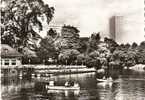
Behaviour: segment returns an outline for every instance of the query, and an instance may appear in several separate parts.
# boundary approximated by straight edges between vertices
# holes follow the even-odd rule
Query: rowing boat
[[[113,80],[105,79],[97,79],[98,82],[113,82]]]
[[[76,87],[72,86],[68,87],[64,86],[52,86],[46,85],[46,89],[53,90],[79,90],[80,88],[81,87]]]

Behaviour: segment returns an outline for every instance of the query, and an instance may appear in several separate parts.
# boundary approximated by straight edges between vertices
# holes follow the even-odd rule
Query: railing
[[[23,68],[23,66],[21,65],[1,65],[1,69],[5,69],[18,68]]]

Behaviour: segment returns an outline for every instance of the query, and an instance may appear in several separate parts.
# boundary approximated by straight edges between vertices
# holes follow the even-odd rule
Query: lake
[[[2,96],[2,100],[145,100],[145,72],[138,72],[127,70],[120,71],[114,70],[116,71],[110,71],[109,77],[110,76],[112,76],[115,81],[114,83],[106,84],[98,82],[97,83],[96,77],[101,77],[95,73],[85,73],[77,74],[65,75],[61,75],[53,76],[49,78],[45,78],[41,77],[39,79],[25,78],[18,78],[14,77],[8,78],[1,78],[1,82],[2,86],[1,88]],[[71,90],[65,91],[57,91],[47,90],[45,87],[46,83],[42,81],[45,80],[53,80],[55,81],[55,85],[63,85],[67,81],[73,81],[71,82],[77,81],[80,85],[81,89],[76,91],[69,91]]]

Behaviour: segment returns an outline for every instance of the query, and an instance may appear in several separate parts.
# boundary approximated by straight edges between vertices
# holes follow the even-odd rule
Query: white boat
[[[107,79],[97,79],[97,81],[102,82],[113,82],[113,80]]]
[[[71,87],[61,86],[54,86],[46,85],[46,89],[53,90],[79,90],[80,88],[81,87],[69,86]]]

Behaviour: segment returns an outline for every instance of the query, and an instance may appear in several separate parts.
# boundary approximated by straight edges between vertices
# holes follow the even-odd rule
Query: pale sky
[[[136,26],[140,27],[144,27],[142,26],[144,23],[144,16],[143,18],[144,10],[144,0],[44,0],[45,3],[47,3],[55,8],[55,12],[54,17],[51,23],[49,24],[53,25],[57,25],[60,26],[66,24],[72,25],[78,27],[78,28],[80,31],[80,36],[90,36],[91,33],[96,32],[100,32],[106,36],[109,34],[109,18],[114,15],[125,16],[131,15],[133,17],[130,17],[132,21],[133,22],[137,24]],[[44,23],[45,28],[43,29],[46,30],[47,26]],[[43,36],[47,34],[41,34]],[[44,31],[41,33],[45,33]],[[143,34],[142,32],[141,34]]]

